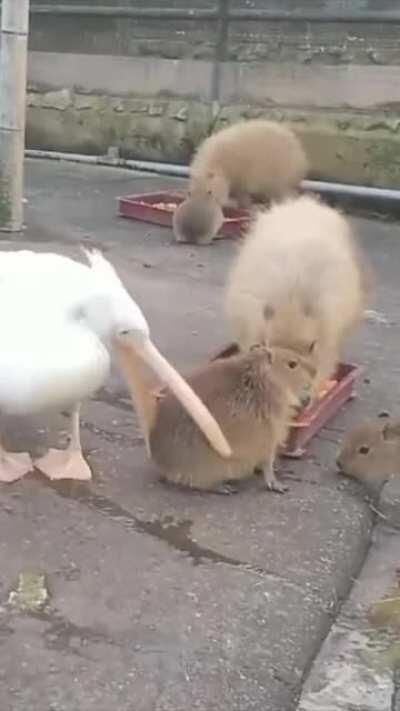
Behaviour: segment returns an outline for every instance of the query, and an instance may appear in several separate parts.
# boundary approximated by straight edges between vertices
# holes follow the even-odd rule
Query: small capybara
[[[281,493],[287,489],[277,481],[274,471],[274,463],[278,448],[285,441],[292,418],[304,391],[309,389],[315,373],[313,363],[286,349],[268,349],[263,346],[253,346],[249,353],[218,359],[200,368],[188,377],[187,381],[216,419],[232,449],[231,458],[223,458],[212,449],[202,432],[170,390],[154,391],[150,385],[146,388],[138,367],[133,366],[132,353],[122,366],[130,384],[133,402],[139,412],[152,458],[165,481],[195,489],[230,493],[231,489],[224,483],[249,477],[256,468],[262,468],[266,487]]]
[[[307,174],[308,162],[300,141],[290,129],[278,123],[259,119],[240,122],[220,130],[204,140],[193,157],[190,167],[189,194],[193,197],[211,194],[222,207],[234,204],[238,208],[249,208],[254,201],[261,202],[281,199],[296,189]]]
[[[222,209],[218,202],[210,195],[200,196],[199,195],[192,197],[187,197],[176,209],[173,215],[173,230],[177,242],[184,243],[191,243],[201,245],[207,245],[211,243],[219,231],[224,221],[224,217]]]
[[[349,477],[357,479],[374,492],[378,492],[390,477],[394,474],[400,475],[400,420],[391,418],[385,419],[378,418],[374,420],[365,421],[346,434],[340,447],[337,459],[337,463],[341,473]]]
[[[250,228],[228,277],[225,306],[233,338],[245,352],[255,342],[290,348],[303,355],[314,355],[317,371],[313,392],[314,398],[325,380],[333,374],[338,361],[343,341],[347,334],[362,318],[367,289],[367,266],[355,240],[348,220],[336,210],[312,196],[304,195],[286,201],[258,214]]]

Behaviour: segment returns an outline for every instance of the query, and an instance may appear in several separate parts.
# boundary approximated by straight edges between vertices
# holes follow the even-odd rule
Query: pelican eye
[[[129,330],[127,329],[122,330],[120,331],[120,335],[124,336],[129,334]]]

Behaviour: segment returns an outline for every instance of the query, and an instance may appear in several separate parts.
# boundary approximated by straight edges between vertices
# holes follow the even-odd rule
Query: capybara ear
[[[274,360],[274,355],[272,350],[266,346],[264,346],[267,357],[269,363],[272,364]]]
[[[257,350],[261,350],[264,355],[265,355],[267,360],[270,364],[272,363],[274,359],[273,352],[264,342],[258,342],[251,345],[249,350],[252,352]]]
[[[391,441],[400,440],[400,422],[392,422],[388,421],[384,426],[382,430],[382,436],[385,441]]]

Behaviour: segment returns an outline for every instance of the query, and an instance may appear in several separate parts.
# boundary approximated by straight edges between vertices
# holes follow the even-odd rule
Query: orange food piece
[[[142,200],[138,200],[137,203],[138,204],[142,206],[148,207],[152,207],[158,209],[167,210],[165,211],[172,212],[176,210],[177,204],[173,202],[163,203],[165,202],[154,203],[150,203]]]
[[[331,390],[337,385],[337,380],[335,379],[331,379],[326,381],[319,392],[319,396],[318,394],[319,399],[321,399]]]
[[[155,203],[154,202],[153,207],[157,209],[161,209],[166,210],[172,212],[176,209],[176,203],[168,202],[170,203],[158,202],[160,203]]]

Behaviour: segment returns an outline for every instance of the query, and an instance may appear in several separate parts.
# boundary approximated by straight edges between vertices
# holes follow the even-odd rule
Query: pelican
[[[91,471],[82,454],[80,438],[80,405],[105,383],[109,374],[112,355],[121,352],[124,359],[137,356],[153,370],[163,384],[169,387],[199,426],[211,445],[222,457],[230,457],[231,450],[218,425],[207,409],[185,381],[161,354],[151,340],[148,324],[141,310],[125,289],[113,267],[98,250],[84,250],[89,264],[84,264],[61,255],[23,250],[0,253],[0,412],[4,415],[28,416],[43,412],[69,408],[71,412],[69,444],[65,450],[50,449],[44,456],[33,462],[29,453],[7,452],[0,437],[0,482],[11,482],[21,478],[35,467],[52,479],[68,478],[86,480],[91,478]],[[138,409],[139,420],[143,423],[143,413]]]

